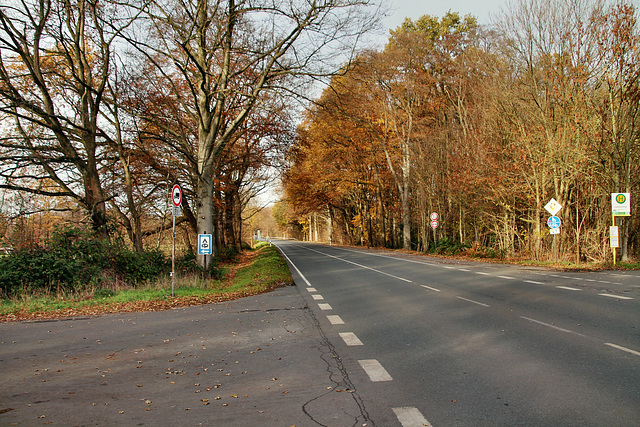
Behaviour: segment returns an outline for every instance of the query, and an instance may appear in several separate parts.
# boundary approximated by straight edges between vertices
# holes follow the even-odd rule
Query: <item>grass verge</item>
[[[62,294],[22,295],[16,298],[2,300],[0,304],[0,322],[13,321],[40,320],[97,315],[109,313],[143,311],[159,311],[173,308],[227,301],[247,296],[268,292],[279,287],[294,284],[287,265],[275,247],[265,245],[254,250],[243,252],[236,263],[223,265],[223,274],[221,279],[212,279],[204,280],[199,277],[185,277],[176,279],[175,296],[171,298],[171,282],[170,277],[155,284],[133,289],[101,289],[81,294]]]

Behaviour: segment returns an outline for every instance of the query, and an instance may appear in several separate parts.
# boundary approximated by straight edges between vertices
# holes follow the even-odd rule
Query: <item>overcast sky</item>
[[[404,0],[387,0],[392,9],[392,15],[383,21],[388,29],[394,29],[401,25],[406,17],[416,19],[425,14],[441,17],[445,15],[447,11],[459,12],[461,16],[470,14],[478,18],[480,24],[488,24],[490,21],[490,16],[497,14],[502,6],[506,5],[507,0]]]

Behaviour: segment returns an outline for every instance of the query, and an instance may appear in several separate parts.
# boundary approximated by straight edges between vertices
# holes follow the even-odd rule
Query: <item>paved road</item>
[[[640,275],[636,273],[554,273],[547,270],[475,263],[461,263],[292,242],[276,242],[289,259],[297,285],[232,302],[152,313],[129,313],[46,322],[0,323],[0,426],[150,425],[157,426],[404,426],[636,426],[640,425]]]
[[[432,426],[640,426],[640,274],[636,272],[563,273],[543,269],[480,263],[443,261],[427,258],[292,242],[276,242],[287,257],[299,286],[306,287],[308,301],[335,348],[358,391],[365,399],[369,416],[376,425]]]
[[[232,302],[149,313],[129,313],[41,322],[0,323],[0,426],[230,426],[346,426],[366,424],[368,417],[361,397],[356,392],[332,344],[327,340],[297,287],[289,286],[269,293]]]

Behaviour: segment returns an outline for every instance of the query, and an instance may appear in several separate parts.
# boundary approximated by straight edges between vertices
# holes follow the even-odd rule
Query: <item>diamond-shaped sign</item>
[[[562,205],[561,205],[553,198],[545,205],[545,209],[553,216],[554,216],[562,209]]]

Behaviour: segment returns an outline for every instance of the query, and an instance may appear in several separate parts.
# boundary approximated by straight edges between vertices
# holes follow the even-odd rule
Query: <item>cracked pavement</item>
[[[85,426],[93,425],[278,426],[374,426],[362,397],[348,373],[345,363],[325,333],[296,286],[290,286],[262,295],[225,303],[183,308],[160,312],[129,313],[51,321],[10,323],[0,324],[0,361],[3,371],[0,381],[0,425],[36,425]]]

